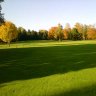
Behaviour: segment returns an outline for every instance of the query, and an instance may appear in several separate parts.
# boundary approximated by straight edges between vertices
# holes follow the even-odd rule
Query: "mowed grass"
[[[8,45],[2,44],[0,46],[0,96],[96,96],[96,41],[94,40],[92,41],[64,41],[60,42],[56,41],[32,41],[20,42],[11,44],[11,47],[8,47]]]

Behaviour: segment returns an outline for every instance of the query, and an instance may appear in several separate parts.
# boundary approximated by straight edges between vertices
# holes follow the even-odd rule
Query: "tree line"
[[[60,24],[59,24],[56,26],[52,27],[48,30],[43,29],[38,31],[38,32],[34,30],[27,30],[22,27],[18,27],[17,29],[16,25],[11,22],[7,21],[5,21],[0,27],[0,42],[5,42],[10,44],[11,41],[15,41],[14,42],[18,40],[19,41],[34,40],[60,40],[58,41],[67,40],[91,40],[96,39],[96,27],[93,25],[85,25],[78,23],[77,22],[72,29],[70,26],[71,25],[67,23],[63,29],[63,26]]]
[[[2,8],[1,6],[1,2],[4,2],[4,0],[0,0],[0,42],[4,42],[9,44],[10,47],[10,42],[15,41],[13,42],[19,41],[34,40],[60,40],[58,41],[67,40],[91,40],[96,39],[96,27],[93,25],[89,25],[78,23],[77,23],[71,28],[69,23],[66,24],[64,28],[61,24],[59,24],[56,26],[51,27],[49,30],[47,30],[43,29],[38,31],[38,32],[34,30],[27,30],[22,27],[18,27],[18,29],[15,24],[9,21],[6,21],[4,18],[3,14],[1,12]]]
[[[96,27],[92,25],[85,25],[87,24],[83,25],[85,24],[76,23],[72,29],[70,26],[71,25],[67,23],[63,29],[63,26],[60,24],[59,24],[56,26],[51,27],[49,30],[47,30],[43,29],[38,31],[38,32],[34,30],[27,30],[22,27],[18,27],[18,29],[15,24],[11,22],[5,20],[3,14],[1,13],[2,7],[1,8],[1,3],[5,1],[4,0],[0,0],[0,42],[4,42],[9,44],[10,47],[10,42],[15,41],[13,42],[19,41],[34,40],[60,40],[58,41],[67,40],[88,40],[92,39],[90,40],[96,39]]]

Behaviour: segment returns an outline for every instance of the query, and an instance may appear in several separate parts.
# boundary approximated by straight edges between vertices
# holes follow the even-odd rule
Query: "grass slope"
[[[6,45],[0,45],[0,96],[96,96],[96,41],[70,41],[66,42],[48,41],[29,41],[27,42],[21,42],[13,44],[12,44],[10,48]]]

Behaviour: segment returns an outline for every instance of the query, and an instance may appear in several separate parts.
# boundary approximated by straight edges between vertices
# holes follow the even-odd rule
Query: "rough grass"
[[[20,42],[13,44],[12,43],[10,48],[9,49],[8,45],[0,45],[0,96],[96,96],[96,42],[95,40],[93,41],[66,41],[61,42],[53,41],[36,41]]]

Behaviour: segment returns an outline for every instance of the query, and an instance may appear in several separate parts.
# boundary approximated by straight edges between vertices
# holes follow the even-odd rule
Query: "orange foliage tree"
[[[51,27],[49,30],[48,35],[48,39],[53,39],[51,40],[55,39],[55,35],[57,30],[57,27]]]
[[[93,26],[89,26],[87,32],[87,38],[90,39],[96,39],[96,28],[93,27],[95,26],[91,27]]]
[[[49,29],[48,36],[49,39],[62,40],[64,36],[63,35],[63,28],[61,24],[57,24],[59,25],[56,27],[51,27],[51,29]]]
[[[64,39],[66,40],[70,38],[71,37],[69,37],[71,32],[71,28],[69,23],[68,22],[65,26],[65,28],[63,30]]]

